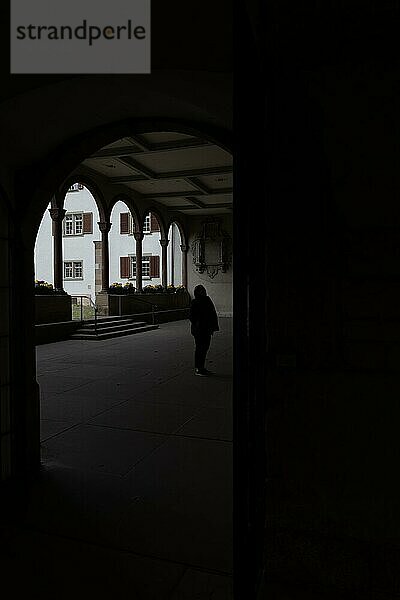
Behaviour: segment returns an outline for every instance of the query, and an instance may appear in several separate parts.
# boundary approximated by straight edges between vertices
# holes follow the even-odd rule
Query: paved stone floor
[[[208,366],[216,375],[206,378],[193,376],[193,340],[189,333],[188,320],[164,324],[157,330],[104,341],[72,340],[37,347],[37,368],[41,394],[41,438],[43,467],[41,477],[32,487],[23,524],[14,533],[8,557],[8,577],[18,579],[18,570],[31,582],[32,593],[57,598],[131,598],[135,600],[193,600],[197,599],[230,600],[232,593],[232,319],[223,318],[210,350]]]

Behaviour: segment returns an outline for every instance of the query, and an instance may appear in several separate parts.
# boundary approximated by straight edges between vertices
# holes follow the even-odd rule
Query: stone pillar
[[[58,292],[63,292],[63,260],[62,237],[62,225],[66,212],[66,210],[58,208],[51,208],[49,210],[53,223],[53,246],[54,282],[53,280],[54,289]]]
[[[162,250],[162,285],[165,292],[167,289],[167,260],[168,262],[167,255],[167,249],[169,241],[168,239],[160,239],[160,243]]]
[[[144,236],[143,232],[135,232],[134,235],[136,242],[136,292],[142,292],[143,287],[142,280],[142,244]]]
[[[187,289],[188,284],[187,267],[187,262],[188,246],[182,244],[180,247],[182,252],[182,285]]]
[[[111,223],[107,221],[102,222],[97,222],[102,235],[102,241],[101,239],[102,249],[102,267],[101,271],[102,281],[101,286],[102,284],[101,293],[109,293],[109,239],[108,235],[111,227]]]

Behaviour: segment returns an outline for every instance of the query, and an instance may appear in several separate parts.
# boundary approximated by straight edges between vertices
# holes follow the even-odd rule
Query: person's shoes
[[[207,376],[207,373],[205,369],[195,369],[195,375],[202,376]]]

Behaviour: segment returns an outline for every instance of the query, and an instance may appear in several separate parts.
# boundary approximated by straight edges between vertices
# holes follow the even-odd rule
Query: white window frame
[[[63,268],[63,279],[68,281],[73,280],[84,280],[83,271],[83,260],[76,260],[74,261],[64,261]],[[70,270],[71,276],[67,275],[67,269]],[[80,276],[76,274],[80,272]]]
[[[65,215],[64,222],[63,233],[65,237],[78,236],[83,236],[83,212],[78,212],[76,213],[68,213]],[[68,226],[71,225],[71,227]]]
[[[134,221],[132,215],[129,210],[128,215],[128,233],[129,235],[133,235],[135,231],[135,226]]]
[[[152,233],[151,232],[151,213],[150,213],[145,217],[143,227],[143,233],[148,234]]]
[[[84,188],[83,184],[77,183],[73,183],[69,189],[68,188],[68,193],[73,192],[75,192],[83,190]]]
[[[152,279],[151,275],[150,274],[150,261],[151,255],[144,255],[142,258],[142,279]],[[136,279],[136,255],[130,255],[131,263],[131,279]],[[145,273],[147,270],[148,274],[146,276]]]

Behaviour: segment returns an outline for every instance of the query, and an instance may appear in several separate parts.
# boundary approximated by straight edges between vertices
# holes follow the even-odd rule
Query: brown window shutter
[[[150,226],[151,232],[161,231],[160,230],[159,224],[157,218],[151,213],[150,218],[151,216],[151,228]]]
[[[92,234],[93,232],[93,214],[91,213],[84,213],[83,216],[83,233],[86,234]]]
[[[120,257],[120,277],[123,278],[129,278],[130,276],[130,264],[131,262],[129,257]]]
[[[156,278],[160,276],[160,257],[157,255],[150,257],[150,277],[152,277]]]
[[[121,213],[120,216],[120,233],[123,234],[128,234],[129,232],[129,213]]]

